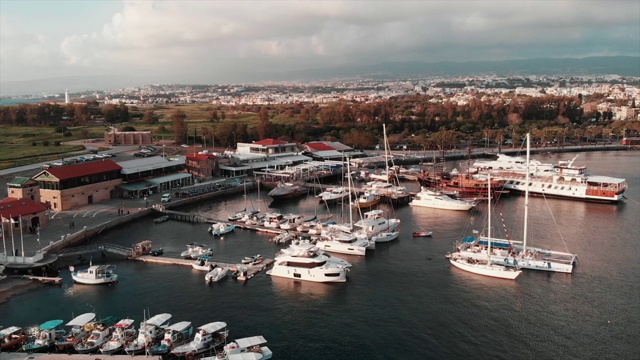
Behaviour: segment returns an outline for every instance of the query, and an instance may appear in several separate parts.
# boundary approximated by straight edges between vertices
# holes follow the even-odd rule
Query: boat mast
[[[488,208],[488,228],[487,233],[488,243],[488,247],[487,251],[488,259],[489,261],[491,258],[491,210],[492,204],[491,189],[490,185],[491,181],[490,177],[490,173],[488,173],[487,178],[489,186],[488,187],[488,202],[487,200]]]
[[[526,162],[526,169],[525,184],[526,182],[525,190],[525,194],[524,217],[524,221],[523,232],[524,230],[523,239],[523,253],[526,252],[527,240],[528,209],[529,201],[529,186],[530,178],[529,180],[530,172],[529,166],[530,162],[530,133],[527,133],[526,137],[527,141]]]
[[[348,184],[348,189],[349,205],[348,209],[349,215],[349,227],[351,231],[353,228],[353,221],[352,217],[353,213],[352,206],[351,181],[350,162],[350,158],[347,157],[347,164]]]

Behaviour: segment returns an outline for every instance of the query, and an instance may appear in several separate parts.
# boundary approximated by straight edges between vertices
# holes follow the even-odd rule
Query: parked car
[[[167,193],[163,194],[161,198],[161,202],[170,202],[171,200],[171,195],[170,193]]]

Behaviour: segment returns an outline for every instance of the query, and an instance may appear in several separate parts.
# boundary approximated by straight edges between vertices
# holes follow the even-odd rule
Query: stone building
[[[153,145],[153,133],[150,131],[119,131],[114,126],[111,130],[104,133],[104,141],[106,144],[119,145]]]

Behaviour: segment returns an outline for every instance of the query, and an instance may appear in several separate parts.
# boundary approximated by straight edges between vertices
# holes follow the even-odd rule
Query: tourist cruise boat
[[[627,186],[626,179],[588,174],[586,166],[577,166],[573,164],[578,155],[569,161],[561,161],[555,165],[542,163],[532,160],[530,164],[529,182],[525,181],[526,169],[526,160],[521,157],[516,157],[500,154],[496,160],[475,162],[473,166],[477,171],[490,173],[492,177],[504,180],[504,189],[524,192],[529,184],[529,194],[575,199],[588,201],[617,203],[622,199]]]
[[[267,273],[268,275],[315,282],[345,282],[347,277],[347,272],[351,264],[344,260],[327,254],[318,247],[310,242],[297,240],[292,243],[288,248],[283,249],[276,254],[273,266]]]

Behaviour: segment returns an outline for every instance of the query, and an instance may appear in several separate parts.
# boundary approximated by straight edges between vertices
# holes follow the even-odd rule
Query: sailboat
[[[491,248],[492,244],[491,237],[491,209],[492,205],[491,200],[491,190],[488,193],[488,225],[487,234],[488,244],[486,252],[482,252],[482,256],[478,258],[474,257],[468,257],[460,251],[447,255],[451,264],[460,269],[477,274],[491,277],[514,280],[521,272],[521,270],[511,267],[507,267],[494,263],[491,256]],[[490,175],[488,180],[490,182]]]
[[[507,266],[512,266],[524,269],[538,270],[556,272],[571,273],[577,260],[577,255],[572,253],[533,247],[527,245],[528,208],[529,200],[529,186],[525,186],[525,193],[524,218],[524,230],[522,242],[505,239],[491,239],[491,245],[494,249],[494,252],[488,251],[491,255],[492,261],[496,264]],[[481,253],[488,247],[489,243],[488,239],[482,236],[477,238],[464,238],[458,246],[459,253],[464,256],[476,259],[482,257]],[[526,184],[529,184],[529,176],[531,171],[528,170],[530,162],[530,135],[526,134],[527,146],[526,165],[527,169],[525,179]]]
[[[259,210],[248,210],[247,207],[247,180],[246,178],[243,182],[244,190],[244,202],[245,208],[233,214],[228,217],[228,220],[234,222],[242,222],[246,221],[246,219],[255,214],[259,213]]]

